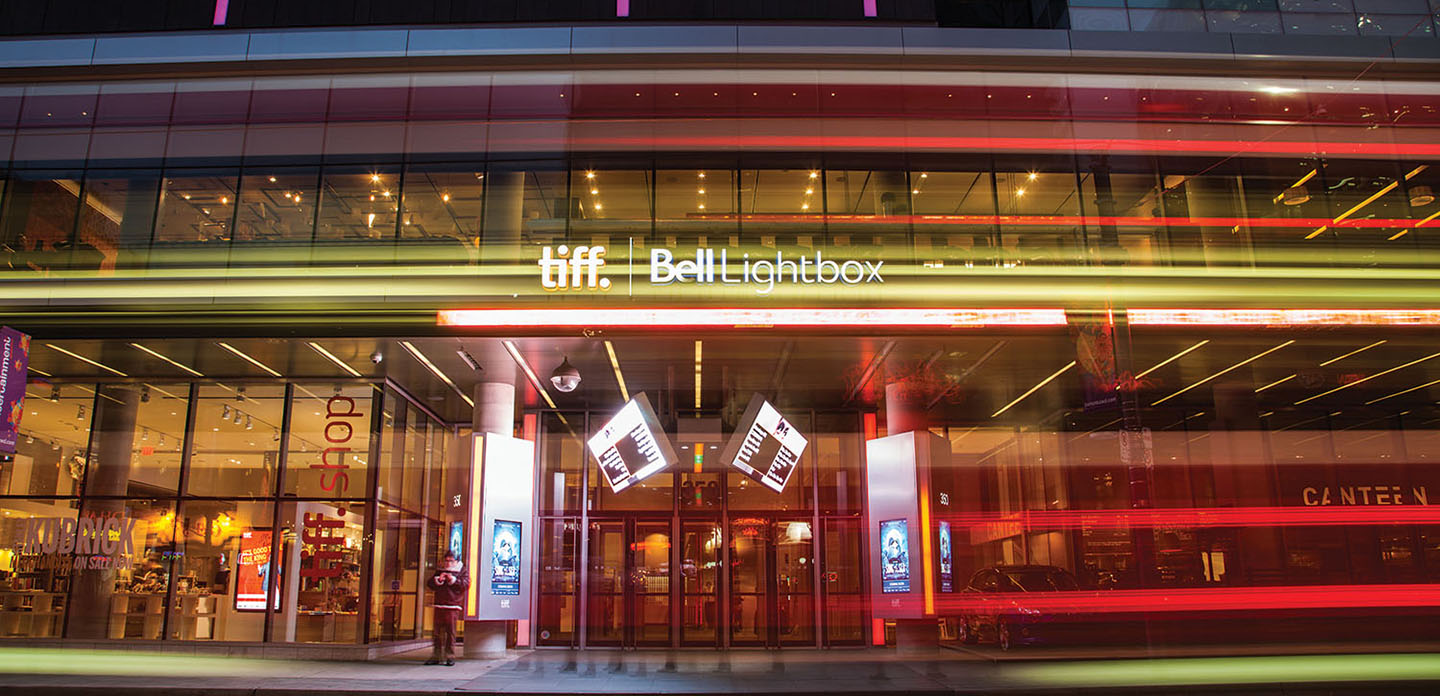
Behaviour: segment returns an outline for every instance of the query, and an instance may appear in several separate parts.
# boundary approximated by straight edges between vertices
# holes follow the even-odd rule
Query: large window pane
[[[368,497],[370,486],[370,436],[374,388],[368,385],[339,386],[335,385],[296,384],[292,397],[292,412],[284,489],[288,496],[362,498]]]
[[[272,621],[270,641],[317,643],[358,643],[362,637],[359,619],[362,598],[360,594],[365,504],[337,501],[333,502],[286,502],[280,508],[279,530],[281,541],[278,560],[281,569],[280,606]]]
[[[56,638],[61,634],[72,576],[73,553],[60,553],[58,534],[37,531],[38,525],[57,525],[49,528],[58,530],[60,525],[72,525],[76,522],[77,504],[74,500],[44,500],[0,499],[0,591],[0,635],[41,638]]]
[[[17,270],[58,270],[69,266],[79,201],[81,173],[77,171],[18,171],[10,174],[0,226],[0,240],[4,245],[8,267]]]
[[[178,489],[182,445],[188,408],[189,384],[106,384],[99,387],[94,439],[84,492],[88,496],[155,496],[174,495]]]
[[[73,569],[71,611],[66,635],[71,638],[156,640],[161,639],[167,599],[176,552],[175,537],[176,514],[173,502],[142,499],[101,499],[86,501],[79,524],[93,527],[97,525],[107,533],[92,537],[91,554],[84,567]]]
[[[406,172],[401,204],[403,211],[400,228],[401,258],[409,262],[419,262],[452,264],[473,262],[476,257],[476,245],[480,242],[485,196],[485,175],[482,165],[467,168],[434,165],[412,166]]]
[[[84,474],[95,396],[93,388],[74,385],[47,385],[33,381],[27,385],[23,416],[19,428],[15,454],[12,460],[0,467],[0,493],[16,496],[72,496],[77,494],[80,481]]]
[[[274,571],[272,545],[275,541],[272,523],[273,502],[189,501],[182,504],[180,516],[180,552],[168,630],[168,638],[182,640],[262,641],[267,597],[273,602]]]
[[[172,170],[166,172],[162,187],[155,239],[157,243],[186,245],[199,242],[227,242],[231,239],[233,218],[236,203],[237,173],[233,170]]]
[[[308,247],[313,235],[318,169],[313,167],[276,167],[249,170],[241,180],[240,205],[237,215],[235,241],[246,243],[266,243],[281,244],[283,248]]]
[[[187,481],[188,494],[204,496],[256,496],[273,495],[278,472],[284,400],[284,386],[253,385],[249,386],[199,386],[193,437],[194,446]]]

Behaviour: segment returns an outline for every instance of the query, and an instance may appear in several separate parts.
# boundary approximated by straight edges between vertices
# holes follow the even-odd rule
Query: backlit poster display
[[[672,465],[676,460],[676,456],[647,398],[643,393],[635,396],[588,441],[588,446],[613,491],[617,493]]]
[[[464,522],[456,521],[449,524],[449,531],[448,550],[454,554],[457,559],[463,559],[464,543]]]
[[[808,442],[761,394],[755,394],[751,399],[736,431],[727,444],[722,459],[757,482],[778,493],[782,491],[793,473]]]
[[[938,531],[940,591],[947,593],[952,592],[952,563],[951,530],[949,521],[940,521]]]
[[[264,611],[270,573],[272,535],[270,531],[246,531],[241,534],[239,551],[236,557],[237,561],[235,605],[236,611]]]
[[[881,556],[882,593],[908,593],[910,589],[910,570],[908,524],[906,519],[881,521],[879,529]]]
[[[491,591],[494,596],[514,596],[520,594],[520,583],[522,523],[514,521],[496,519],[494,523],[491,550]]]

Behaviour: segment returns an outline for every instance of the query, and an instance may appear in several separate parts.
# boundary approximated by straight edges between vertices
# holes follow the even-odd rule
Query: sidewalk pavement
[[[803,651],[525,651],[494,661],[462,661],[453,667],[423,665],[423,651],[376,662],[345,663],[108,651],[0,647],[0,692],[11,694],[102,696],[272,696],[348,694],[376,694],[386,696],[496,694],[784,694],[788,696],[855,694],[922,695],[999,694],[1010,696],[1049,694],[1369,694],[1384,690],[1387,696],[1440,693],[1440,653],[1421,653],[1067,660],[996,662],[972,653],[939,649],[907,656],[883,649]]]

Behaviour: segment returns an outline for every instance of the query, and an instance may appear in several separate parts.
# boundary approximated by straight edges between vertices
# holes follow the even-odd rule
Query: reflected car
[[[995,642],[1004,651],[1019,646],[1059,641],[1064,633],[1072,632],[1073,624],[1060,615],[1044,612],[1027,605],[1026,597],[1038,593],[1071,592],[1079,590],[1079,585],[1074,575],[1063,568],[1047,565],[995,565],[976,571],[963,591],[972,601],[968,603],[970,610],[958,617],[957,634],[963,643]]]

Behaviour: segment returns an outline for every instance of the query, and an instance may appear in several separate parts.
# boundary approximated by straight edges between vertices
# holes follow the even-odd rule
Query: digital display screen
[[[464,541],[464,522],[456,521],[450,523],[449,528],[448,550],[454,554],[457,559],[463,559]]]
[[[908,524],[906,519],[881,521],[879,528],[881,564],[882,593],[908,593],[910,589],[910,572]]]
[[[672,465],[676,460],[676,456],[645,394],[637,394],[587,442],[588,446],[613,492],[617,493]]]
[[[940,583],[940,590],[947,593],[952,591],[952,560],[951,529],[948,521],[940,521],[938,532]]]
[[[271,545],[272,535],[270,531],[242,531],[239,550],[236,556],[236,582],[235,611],[263,611],[268,590],[272,549]]]
[[[735,433],[727,444],[722,459],[755,481],[777,493],[782,491],[800,462],[800,458],[809,441],[760,394],[754,394]]]
[[[491,590],[493,595],[519,595],[522,557],[522,523],[497,519],[494,522],[491,555]]]

